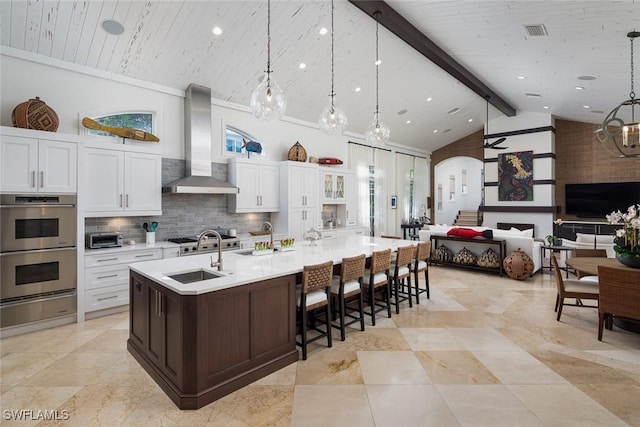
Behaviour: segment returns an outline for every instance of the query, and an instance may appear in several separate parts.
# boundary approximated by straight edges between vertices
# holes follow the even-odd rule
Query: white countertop
[[[211,258],[217,262],[217,253],[139,262],[129,265],[130,269],[179,294],[186,295],[196,295],[296,273],[302,271],[304,266],[322,263],[330,260],[336,263],[341,262],[342,258],[364,254],[369,257],[372,252],[390,248],[395,251],[399,246],[416,245],[416,241],[393,239],[387,239],[365,236],[348,236],[317,241],[317,246],[311,246],[306,242],[297,242],[294,246],[295,250],[287,252],[276,252],[272,254],[256,256],[242,254],[245,250],[223,252],[223,271],[210,267]],[[184,285],[168,276],[200,269],[225,276]]]

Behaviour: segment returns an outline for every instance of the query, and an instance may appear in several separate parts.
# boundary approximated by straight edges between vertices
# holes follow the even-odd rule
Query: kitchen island
[[[364,253],[368,257],[375,251],[415,244],[411,241],[357,236],[348,236],[319,241],[316,246],[298,242],[292,251],[255,256],[246,250],[223,253],[223,271],[209,267],[218,258],[207,254],[130,264],[130,335],[127,346],[133,356],[180,409],[197,409],[298,360],[298,353],[295,342],[296,328],[296,299],[295,286],[304,266],[329,261],[339,264],[343,258]]]

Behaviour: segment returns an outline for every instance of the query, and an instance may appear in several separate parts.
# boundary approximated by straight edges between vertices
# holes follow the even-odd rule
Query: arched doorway
[[[483,201],[483,162],[475,158],[463,156],[456,156],[442,161],[434,166],[434,187],[433,214],[432,223],[439,224],[452,224],[459,210],[477,210]]]

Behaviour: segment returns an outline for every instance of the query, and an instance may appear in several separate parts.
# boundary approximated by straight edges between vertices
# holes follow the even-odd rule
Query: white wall
[[[548,153],[555,153],[555,134],[550,131],[510,136],[500,145],[509,148],[504,150],[484,150],[485,159],[492,159],[497,158],[498,154],[505,154],[513,152],[531,151],[535,154]],[[535,236],[541,238],[552,233],[552,223],[555,215],[551,213],[519,213],[485,212],[484,217],[484,226],[495,227],[498,222],[529,223],[535,224]],[[489,128],[492,134],[496,133],[550,126],[554,126],[554,119],[550,114],[526,112],[519,112],[515,117],[502,116],[489,122]],[[534,185],[533,195],[534,201],[498,201],[498,186],[485,187],[485,206],[515,206],[519,207],[550,206],[555,206],[555,187],[552,183],[551,184]],[[550,158],[533,159],[533,180],[555,180],[555,159]],[[485,182],[498,182],[498,162],[485,163]]]
[[[438,224],[452,224],[459,210],[477,210],[481,201],[481,177],[483,165],[481,161],[468,157],[454,157],[445,160],[434,166],[434,184],[435,194],[433,195],[434,217],[431,222]],[[437,211],[437,189],[439,184],[442,184],[443,190],[443,198],[442,211]],[[449,179],[450,175],[455,176],[455,200],[449,200]],[[461,173],[464,168],[467,172],[467,193],[463,195],[461,184]]]

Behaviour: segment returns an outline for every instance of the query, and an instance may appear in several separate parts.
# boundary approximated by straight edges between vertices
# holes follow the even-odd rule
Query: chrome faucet
[[[212,268],[217,266],[218,271],[222,271],[223,267],[222,252],[222,240],[221,236],[217,231],[213,230],[205,230],[199,235],[196,250],[196,252],[199,252],[201,241],[206,238],[206,236],[210,235],[214,235],[217,239],[218,245],[218,262],[214,262],[211,256],[211,264],[210,264]]]
[[[273,242],[273,234],[274,232],[272,224],[269,222],[264,222],[263,226],[263,230],[268,229],[270,232],[270,248],[273,249],[274,249]]]

